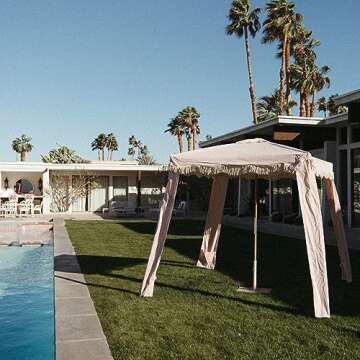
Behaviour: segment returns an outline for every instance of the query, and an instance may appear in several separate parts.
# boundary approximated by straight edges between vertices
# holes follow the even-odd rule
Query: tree
[[[256,109],[256,98],[252,71],[250,51],[249,40],[249,33],[254,38],[256,34],[261,28],[261,24],[259,20],[259,16],[261,11],[260,8],[251,9],[250,0],[234,0],[229,11],[228,19],[230,23],[226,26],[226,31],[228,35],[235,35],[240,38],[244,37],[249,83],[250,84],[249,89],[252,109],[253,123],[257,124]]]
[[[189,106],[180,111],[179,116],[181,122],[185,128],[185,133],[187,138],[188,144],[188,151],[195,150],[196,146],[196,136],[201,133],[200,132],[199,121],[200,115],[196,109],[197,108]]]
[[[100,133],[93,141],[92,140],[91,147],[93,151],[96,150],[98,151],[98,158],[103,161],[105,157],[104,154],[105,149],[107,145],[107,136],[105,133]]]
[[[107,136],[106,143],[106,147],[108,151],[108,155],[107,158],[108,160],[112,160],[112,156],[114,151],[118,151],[118,143],[116,137],[113,133],[109,133]]]
[[[259,102],[257,104],[257,111],[258,121],[261,122],[272,118],[276,116],[280,115],[280,91],[276,88],[271,95],[261,97]],[[290,102],[286,104],[286,108],[288,107],[292,108],[298,104],[296,102],[291,100]]]
[[[318,107],[318,111],[324,113],[324,117],[328,116],[327,115],[327,111],[328,109],[327,105],[327,101],[325,97],[322,97],[318,99],[317,103]]]
[[[72,178],[70,185],[69,181],[69,177],[53,172],[50,177],[49,186],[45,191],[51,197],[52,201],[51,206],[53,211],[58,212],[65,212],[69,210],[71,204],[77,200],[86,196],[87,196],[90,187],[97,186],[96,177],[87,174],[82,172]]]
[[[24,134],[19,137],[13,140],[12,144],[12,148],[16,153],[20,154],[20,161],[26,161],[26,157],[27,153],[32,151],[33,147],[34,146],[30,143],[32,139]]]
[[[143,145],[142,142],[133,135],[129,138],[128,143],[129,141],[128,155],[132,157],[133,159],[136,155],[136,159],[140,165],[152,165],[156,164],[156,160],[151,156],[149,151],[146,145]]]
[[[315,115],[316,107],[315,97],[316,93],[320,91],[325,88],[329,88],[330,86],[330,79],[327,75],[330,71],[330,67],[328,66],[323,66],[319,68],[315,65],[314,70],[312,76],[313,76],[312,81],[312,85],[311,89],[312,99],[310,110],[310,116],[312,117]]]
[[[183,152],[183,136],[185,132],[185,126],[180,116],[178,114],[176,117],[171,119],[172,120],[168,123],[166,131],[164,132],[169,132],[172,136],[176,136],[177,138],[180,153]]]
[[[87,163],[88,161],[82,158],[75,153],[75,151],[70,149],[66,146],[58,146],[58,147],[49,151],[48,155],[41,155],[42,161],[46,163],[56,163],[60,164],[79,163]]]
[[[327,106],[329,113],[330,116],[336,115],[342,113],[347,112],[347,108],[345,106],[339,105],[336,103],[335,99],[338,95],[339,94],[334,94],[329,97],[327,104]]]
[[[280,41],[281,55],[281,63],[279,81],[280,113],[282,115],[285,108],[285,103],[290,101],[291,84],[290,59],[291,52],[298,35],[302,30],[303,15],[299,13],[295,13],[295,4],[287,0],[273,0],[266,4],[267,17],[264,22],[263,39],[262,39],[264,43],[270,43],[276,41]],[[287,98],[285,102],[285,85]]]

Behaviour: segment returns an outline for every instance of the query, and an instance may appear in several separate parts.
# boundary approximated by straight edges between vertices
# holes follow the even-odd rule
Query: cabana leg
[[[153,297],[154,284],[156,279],[156,274],[164,246],[174,206],[177,189],[179,178],[179,174],[170,172],[169,175],[168,182],[161,207],[157,227],[149,257],[147,266],[141,289],[140,295],[144,297]]]
[[[207,217],[203,237],[202,243],[197,263],[196,266],[208,269],[214,269],[216,262],[216,255],[221,228],[222,218],[228,184],[229,178],[227,175],[219,174],[214,177],[212,187]]]
[[[334,231],[337,243],[338,250],[342,275],[342,279],[348,282],[352,282],[352,273],[350,260],[348,246],[345,234],[343,219],[342,214],[341,207],[338,195],[335,184],[333,179],[329,179],[325,178],[324,180],[325,184],[325,188],[329,205],[333,226]]]
[[[262,293],[267,294],[271,293],[271,288],[257,288],[257,254],[258,228],[257,230],[258,224],[258,181],[259,180],[255,179],[254,196],[254,227],[253,250],[253,272],[252,287],[239,287],[238,290],[239,292],[254,293]]]
[[[320,201],[315,174],[310,161],[304,160],[299,165],[296,174],[299,192],[299,197],[304,226],[306,245],[313,291],[313,297],[315,317],[322,318],[326,318],[330,317],[328,285],[324,237]]]

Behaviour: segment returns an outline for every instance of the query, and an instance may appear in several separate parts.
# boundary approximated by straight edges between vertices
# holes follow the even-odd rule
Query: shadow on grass
[[[214,298],[218,298],[236,302],[249,306],[262,307],[274,311],[295,315],[300,312],[296,309],[273,304],[253,301],[237,297],[228,296],[219,293],[206,291],[200,289],[177,286],[157,281],[155,286],[174,290]],[[139,297],[139,292],[132,291],[124,288],[88,282],[88,281],[85,282],[70,278],[63,275],[56,275],[55,277],[69,281],[74,283],[86,285],[90,287],[102,288],[114,291],[117,291]],[[122,280],[138,283],[140,288],[142,281],[142,277],[141,279],[129,276],[117,274],[111,274],[106,272],[102,273],[89,271],[85,265],[82,271],[77,271],[88,275],[95,274]],[[96,257],[96,261],[102,260],[105,263],[108,257],[104,257],[101,260],[100,257],[85,256],[81,255],[77,256],[78,260],[84,264],[90,264]],[[304,316],[312,317],[311,310],[307,313],[301,314]],[[65,255],[68,257],[77,257],[74,255]],[[207,270],[198,269],[202,272]],[[57,257],[65,256],[63,254]],[[170,263],[164,262],[168,265]]]
[[[263,287],[272,287],[271,297],[298,309],[299,312],[304,314],[313,313],[313,297],[305,241],[259,233],[258,247],[258,286]],[[250,285],[251,281],[252,257],[252,236],[251,232],[228,226],[223,226],[219,242],[216,270],[245,285]],[[351,251],[351,257],[353,272],[353,283],[349,284],[341,280],[341,275],[338,256],[336,247],[330,246],[326,247],[331,313],[338,315],[360,315],[360,309],[358,305],[360,301],[360,257],[359,251]],[[187,257],[195,264],[200,248],[204,222],[187,220],[173,220],[170,226],[166,247],[171,248],[180,254]],[[124,221],[119,224],[134,232],[144,234],[155,234],[156,222]],[[160,264],[165,264],[167,260],[163,259]],[[155,286],[160,285],[157,281]]]

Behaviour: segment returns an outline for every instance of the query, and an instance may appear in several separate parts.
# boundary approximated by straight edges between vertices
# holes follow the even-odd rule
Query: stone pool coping
[[[56,347],[56,360],[113,360],[106,338],[104,334],[93,303],[88,290],[85,279],[78,263],[75,252],[66,230],[64,219],[54,217],[54,257],[55,275],[54,279],[55,285],[55,325]]]

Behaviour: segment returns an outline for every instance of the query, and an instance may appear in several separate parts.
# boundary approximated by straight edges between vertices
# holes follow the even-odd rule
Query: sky
[[[201,140],[208,134],[216,136],[251,124],[251,117],[244,47],[241,39],[226,36],[225,29],[230,0],[56,0],[2,0],[0,16],[0,161],[12,161],[17,158],[10,146],[14,138],[24,133],[31,137],[34,148],[28,160],[36,161],[58,144],[68,146],[85,158],[96,159],[97,154],[90,149],[90,142],[101,132],[113,132],[117,136],[120,148],[113,158],[120,159],[127,156],[127,139],[132,135],[140,138],[158,162],[166,162],[171,153],[177,152],[177,140],[164,132],[167,124],[184,106],[195,106],[200,113]],[[318,52],[319,65],[329,65],[331,69],[331,88],[322,92],[324,96],[345,92],[360,88],[360,29],[359,24],[360,0],[296,0],[297,10],[305,15],[305,24],[321,42]],[[251,48],[257,97],[269,94],[278,84],[279,61],[275,57],[275,46],[261,44],[261,33],[251,41]],[[253,0],[253,7],[264,7],[266,1]]]

